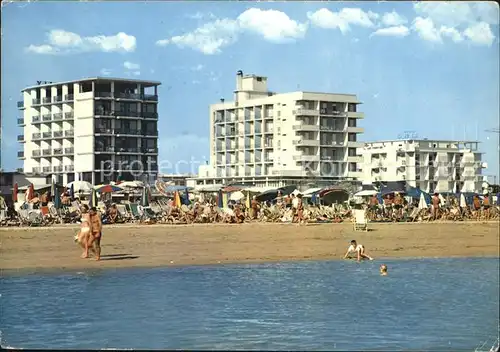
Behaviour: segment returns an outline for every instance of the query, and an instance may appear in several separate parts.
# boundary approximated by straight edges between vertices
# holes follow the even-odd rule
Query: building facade
[[[158,150],[157,146],[158,132],[157,124],[158,120],[158,95],[157,88],[161,82],[96,77],[75,81],[55,83],[48,82],[22,90],[23,100],[17,103],[21,114],[17,124],[24,130],[17,138],[23,147],[23,151],[18,152],[18,158],[24,161],[23,169],[25,173],[32,174],[51,175],[56,182],[63,184],[76,180],[82,180],[95,184],[104,183],[118,179],[151,181],[156,178],[158,167]]]
[[[381,141],[366,143],[362,150],[363,160],[362,168],[363,172],[363,181],[372,183],[388,181],[405,181],[410,185],[421,189],[426,192],[481,192],[483,180],[482,169],[487,166],[481,161],[482,153],[478,149],[478,141],[460,141],[430,140],[424,139],[422,140],[401,140]]]
[[[307,182],[319,184],[328,184],[342,180],[356,180],[361,176],[359,164],[363,161],[356,150],[364,145],[357,139],[364,130],[358,125],[364,114],[358,111],[359,102],[356,95],[306,92],[274,93],[268,91],[267,78],[253,75],[244,75],[240,70],[237,74],[234,101],[228,102],[224,101],[210,106],[210,163],[200,167],[197,184],[219,184],[241,183],[259,186],[280,186],[288,183]]]

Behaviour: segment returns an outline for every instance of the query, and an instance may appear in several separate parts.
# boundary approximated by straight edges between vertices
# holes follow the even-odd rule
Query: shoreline
[[[42,268],[0,269],[3,277],[21,277],[35,275],[61,275],[65,274],[84,275],[95,273],[116,271],[117,272],[128,270],[138,270],[191,268],[214,268],[222,266],[257,265],[278,264],[288,264],[308,262],[314,263],[336,261],[344,261],[340,258],[316,258],[312,259],[308,258],[282,259],[275,258],[267,261],[253,260],[242,260],[234,262],[212,262],[192,264],[170,264],[146,266],[133,266],[107,267],[101,267],[98,265],[88,265],[83,267],[67,268],[62,267]],[[437,256],[401,257],[375,257],[373,262],[380,263],[384,261],[395,261],[418,260],[432,259],[436,260],[455,259],[500,259],[500,256],[490,255],[483,255],[479,256]],[[94,260],[90,259],[91,263]]]
[[[144,225],[138,224],[108,225],[103,228],[102,260],[80,259],[81,250],[73,241],[74,232],[78,229],[78,225],[29,228],[17,228],[13,231],[0,231],[0,270],[5,276],[31,273],[88,271],[105,269],[144,268],[279,263],[306,261],[341,260],[351,239],[356,239],[366,247],[368,254],[374,257],[376,261],[433,258],[499,258],[499,235],[498,222],[461,222],[454,223],[369,223],[369,232],[354,232],[352,223],[302,225],[273,223],[169,225]]]

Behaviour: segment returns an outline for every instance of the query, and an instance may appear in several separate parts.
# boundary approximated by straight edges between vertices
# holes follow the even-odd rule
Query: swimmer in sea
[[[380,274],[383,276],[387,276],[388,272],[388,270],[387,265],[383,264],[380,267]]]
[[[374,259],[365,253],[365,248],[362,244],[357,244],[356,240],[352,240],[350,245],[344,257],[346,260],[350,253],[356,252],[357,256],[357,259],[358,263],[361,259],[361,258],[370,260]]]

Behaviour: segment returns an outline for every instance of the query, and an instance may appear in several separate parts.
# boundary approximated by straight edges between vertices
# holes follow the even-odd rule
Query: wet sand
[[[499,222],[468,222],[457,223],[370,224],[368,232],[354,232],[351,223],[339,224],[313,224],[298,226],[294,224],[254,223],[239,225],[181,225],[177,226],[159,225],[121,225],[104,227],[102,243],[102,260],[80,259],[81,249],[72,241],[78,226],[65,226],[45,228],[0,228],[0,268],[5,274],[19,271],[30,272],[107,268],[154,267],[186,265],[203,265],[210,264],[341,259],[351,239],[357,239],[375,259],[422,257],[499,257]]]

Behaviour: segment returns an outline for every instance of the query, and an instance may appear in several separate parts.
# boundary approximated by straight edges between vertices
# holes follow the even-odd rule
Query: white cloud
[[[47,36],[47,43],[39,45],[29,45],[26,49],[27,51],[38,54],[63,54],[100,51],[105,52],[133,52],[136,48],[136,38],[123,32],[110,36],[104,36],[104,35],[84,37],[72,32],[56,29],[49,32]]]
[[[219,53],[223,47],[227,46],[235,42],[238,29],[236,21],[228,19],[223,19],[207,23],[191,32],[179,36],[175,36],[169,39],[165,39],[157,41],[157,45],[162,46],[169,44],[174,44],[181,48],[186,47],[196,50],[208,55]]]
[[[400,26],[407,23],[408,22],[406,18],[400,15],[395,11],[393,10],[392,12],[388,13],[386,13],[383,15],[381,20],[384,25],[390,27],[395,27]]]
[[[205,66],[203,64],[199,64],[197,65],[192,67],[191,70],[195,71],[199,71],[203,70]]]
[[[260,35],[266,40],[273,42],[285,42],[304,37],[307,30],[307,24],[299,23],[289,18],[285,13],[275,10],[263,10],[255,8],[250,8],[242,13],[235,19],[218,19],[207,23],[188,33],[170,38],[159,40],[155,43],[159,46],[165,46],[169,44],[174,44],[180,47],[188,47],[208,55],[220,53],[221,49],[232,44],[238,40],[238,36],[244,32],[254,33]]]
[[[416,17],[413,22],[412,27],[417,33],[421,38],[427,41],[440,43],[442,40],[439,30],[435,26],[432,20],[429,18]]]
[[[126,60],[123,64],[124,68],[126,68],[128,70],[138,70],[140,69],[140,65],[138,64],[127,61]]]
[[[206,13],[200,12],[199,11],[193,14],[187,15],[188,18],[200,20],[203,19],[211,19],[215,18],[215,16],[214,14],[210,12]]]
[[[111,70],[104,68],[100,70],[100,74],[104,76],[108,76],[111,75]]]
[[[449,37],[453,42],[458,43],[463,41],[464,39],[462,35],[457,29],[449,27],[443,26],[441,26],[440,31],[441,35],[444,37]]]
[[[344,34],[350,30],[352,25],[368,28],[374,27],[375,25],[373,21],[379,17],[378,14],[371,12],[372,11],[366,12],[358,8],[344,8],[338,12],[333,12],[325,8],[323,8],[314,12],[308,12],[307,15],[312,24],[318,27],[328,29],[339,29]]]
[[[491,46],[495,39],[493,32],[491,30],[490,25],[485,22],[481,22],[467,28],[464,32],[464,36],[468,38],[471,41],[476,44],[482,45]]]
[[[400,37],[404,37],[408,35],[409,33],[409,29],[405,26],[401,25],[399,26],[395,26],[384,28],[379,29],[372,33],[371,36],[387,36]]]
[[[261,36],[265,39],[272,42],[277,42],[288,41],[296,39],[303,38],[307,30],[307,24],[303,24],[291,19],[286,13],[275,10],[263,10],[256,8],[251,8],[239,15],[237,20],[240,30],[252,32],[262,35]]]
[[[447,37],[457,43],[462,42],[466,39],[474,44],[491,46],[495,39],[491,25],[499,25],[499,8],[497,3],[491,2],[420,2],[414,5],[415,11],[422,16],[426,16],[425,23],[421,21],[422,17],[416,17],[420,22],[420,28],[416,29],[418,33],[423,39],[435,41],[442,41],[437,38]],[[422,25],[432,23],[434,29],[432,33],[429,25],[428,30],[422,29]],[[422,30],[427,34],[422,36]]]

